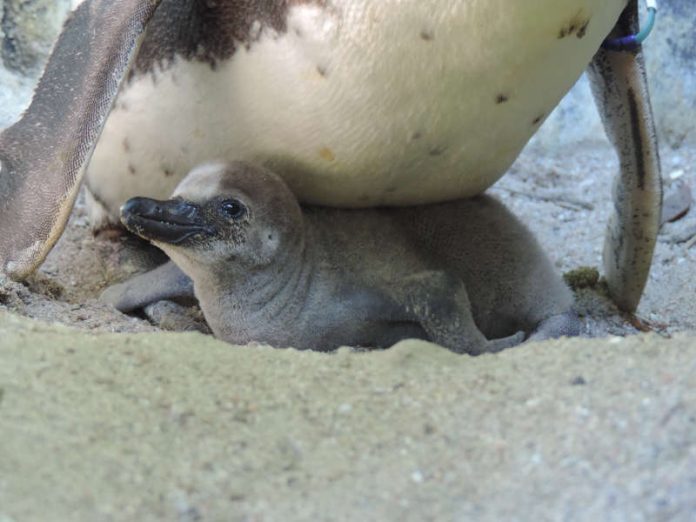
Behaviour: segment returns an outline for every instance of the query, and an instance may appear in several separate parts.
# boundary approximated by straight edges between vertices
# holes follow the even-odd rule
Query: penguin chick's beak
[[[214,233],[214,229],[206,224],[199,206],[180,199],[175,199],[163,201],[140,197],[135,197],[127,201],[120,209],[122,223],[131,232],[145,239],[149,240],[177,245],[196,237],[210,236]]]

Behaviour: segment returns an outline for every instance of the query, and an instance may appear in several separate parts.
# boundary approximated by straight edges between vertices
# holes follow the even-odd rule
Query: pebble
[[[661,224],[678,220],[684,217],[690,210],[693,200],[691,186],[683,180],[677,180],[667,187],[665,193],[661,218]]]

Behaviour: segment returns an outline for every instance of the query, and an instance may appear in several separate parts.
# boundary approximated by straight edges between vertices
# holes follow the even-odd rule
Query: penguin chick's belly
[[[255,38],[215,65],[178,56],[145,72],[137,71],[124,85],[88,168],[87,185],[113,220],[122,202],[135,195],[166,198],[191,167],[212,159],[260,161],[280,173],[303,202],[336,206],[360,206],[417,204],[469,196],[482,192],[503,174],[538,127],[580,75],[625,6],[625,0],[489,0],[485,2],[440,0],[434,3],[417,0],[334,0],[327,7],[325,2],[294,2],[287,12],[286,30],[279,31],[257,24]]]

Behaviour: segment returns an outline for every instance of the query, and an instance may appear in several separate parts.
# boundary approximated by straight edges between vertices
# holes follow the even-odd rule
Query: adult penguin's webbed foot
[[[39,266],[62,233],[75,200],[86,167],[145,27],[161,0],[86,0],[71,14],[54,48],[30,106],[19,121],[0,134],[0,270],[17,279],[25,278]]]

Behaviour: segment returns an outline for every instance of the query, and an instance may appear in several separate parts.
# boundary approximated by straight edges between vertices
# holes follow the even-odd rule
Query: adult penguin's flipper
[[[86,0],[71,14],[54,48],[30,106],[19,121],[0,134],[0,270],[17,279],[25,278],[39,266],[62,233],[75,200],[86,167],[144,31],[160,0]]]
[[[618,154],[621,171],[614,188],[614,212],[611,216],[604,251],[604,264],[606,277],[612,297],[618,307],[632,313],[637,307],[648,277],[660,222],[662,194],[659,155],[644,63],[642,47],[625,50],[599,50],[588,70],[593,90],[607,134]],[[638,33],[638,1],[632,0],[618,21],[612,37]]]

